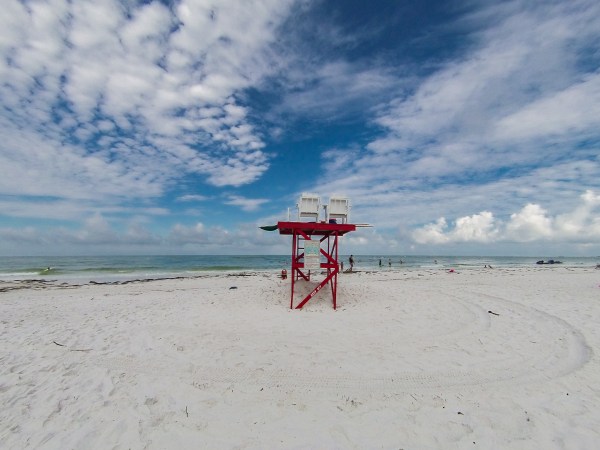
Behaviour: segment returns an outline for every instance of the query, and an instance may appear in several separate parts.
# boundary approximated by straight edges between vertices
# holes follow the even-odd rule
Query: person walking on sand
[[[353,255],[350,255],[349,259],[350,267],[350,271],[353,271],[354,260]]]

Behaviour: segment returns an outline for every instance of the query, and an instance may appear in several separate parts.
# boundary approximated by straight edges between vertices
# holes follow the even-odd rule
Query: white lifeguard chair
[[[315,194],[306,193],[302,193],[297,205],[298,209],[298,217],[299,221],[303,218],[307,217],[312,219],[316,222],[319,222],[319,217],[321,205],[321,201],[319,196]]]
[[[327,224],[334,220],[337,223],[348,223],[349,218],[350,202],[348,198],[336,196],[330,197],[328,205],[325,205],[326,212],[326,216]]]

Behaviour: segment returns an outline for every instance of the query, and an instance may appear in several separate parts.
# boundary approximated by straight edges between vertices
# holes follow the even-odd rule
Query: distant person
[[[392,258],[388,259],[388,264],[391,269],[392,264],[391,261],[391,259]]]
[[[382,260],[380,257],[379,262],[379,267],[382,267]]]
[[[353,255],[350,255],[349,259],[350,267],[350,271],[353,271],[354,261]]]

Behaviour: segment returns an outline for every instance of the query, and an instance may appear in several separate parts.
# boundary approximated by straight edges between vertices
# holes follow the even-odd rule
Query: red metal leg
[[[334,271],[333,273],[328,276],[303,299],[296,307],[296,309],[300,309],[324,286],[326,285],[337,272]]]
[[[325,240],[327,240],[326,249],[320,248],[321,254],[325,256],[327,262],[321,263],[321,269],[327,269],[327,277],[317,285],[295,308],[300,309],[328,283],[330,286],[333,305],[333,309],[337,309],[337,277],[339,272],[338,253],[338,232],[334,231],[326,234],[320,240],[321,244]],[[290,308],[294,309],[294,296],[295,280],[302,278],[307,281],[310,281],[310,271],[306,274],[303,272],[304,266],[303,258],[304,254],[299,247],[300,239],[310,240],[311,236],[300,230],[293,232],[292,251],[292,271]]]
[[[290,309],[293,309],[294,287],[295,280],[296,276],[295,268],[296,248],[297,236],[295,232],[293,235],[292,251],[291,270],[291,290]]]

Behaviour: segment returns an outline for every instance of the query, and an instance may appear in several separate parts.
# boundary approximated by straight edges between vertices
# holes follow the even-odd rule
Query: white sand
[[[474,270],[451,274],[440,271],[341,274],[336,312],[325,288],[300,311],[289,309],[289,282],[278,279],[275,273],[80,287],[38,287],[0,292],[0,448],[99,449],[269,448],[500,449],[599,449],[600,436],[600,270],[553,268]]]

